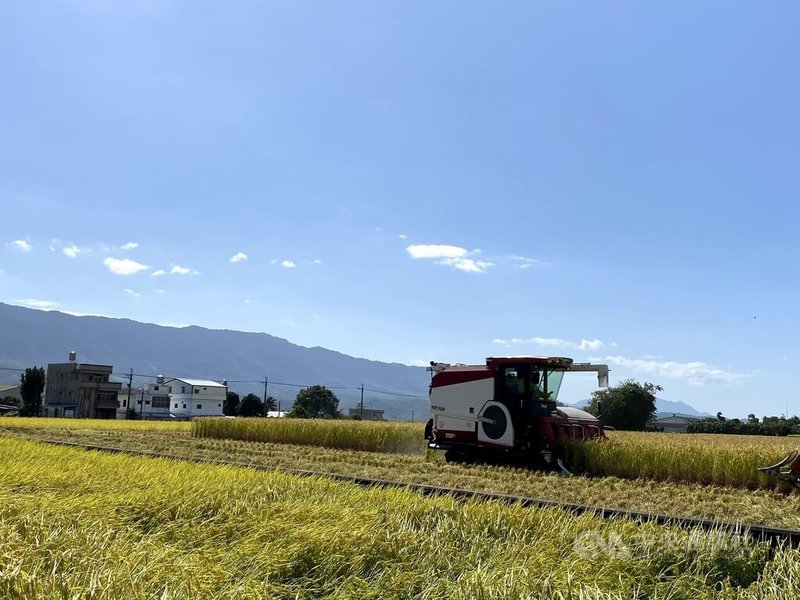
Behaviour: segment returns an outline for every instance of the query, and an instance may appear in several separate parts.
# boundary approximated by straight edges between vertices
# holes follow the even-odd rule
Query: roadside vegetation
[[[789,597],[800,575],[800,553],[778,549],[771,556],[765,545],[729,537],[621,520],[602,520],[590,515],[576,517],[557,509],[528,509],[489,502],[458,502],[448,498],[426,498],[405,490],[368,489],[318,478],[99,453],[55,447],[4,437],[0,442],[0,597],[24,599],[77,598],[109,599],[132,598],[400,598],[513,599],[546,597],[571,598],[684,598]]]

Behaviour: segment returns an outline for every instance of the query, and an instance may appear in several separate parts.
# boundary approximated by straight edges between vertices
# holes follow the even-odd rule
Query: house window
[[[159,386],[155,385],[153,389],[155,390],[153,391],[157,391],[159,390]]]
[[[154,396],[152,400],[152,408],[169,408],[169,397],[165,396]]]
[[[185,386],[182,386],[181,389],[181,393],[184,394],[185,394]]]
[[[186,408],[186,404],[184,402],[183,406],[184,410]]]
[[[197,404],[197,408],[198,410],[202,409],[202,405],[201,404]]]
[[[174,404],[174,408],[178,409],[176,408],[178,408],[178,403],[176,403]]]
[[[127,407],[127,400],[123,400],[122,403],[122,405],[123,407]]]
[[[194,391],[195,394],[199,394],[200,393],[200,389],[198,388],[197,387]]]

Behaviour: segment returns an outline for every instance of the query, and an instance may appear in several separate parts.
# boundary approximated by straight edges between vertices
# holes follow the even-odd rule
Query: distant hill
[[[701,412],[689,405],[681,401],[676,402],[663,399],[656,397],[656,406],[657,416],[662,416],[667,415],[678,414],[702,417],[707,416],[712,416],[707,413]],[[576,402],[570,405],[579,408],[583,408],[590,403],[588,399]]]
[[[79,362],[113,365],[115,377],[126,381],[130,367],[138,374],[189,377],[230,381],[229,388],[241,394],[250,392],[263,393],[263,377],[269,378],[268,393],[282,401],[282,408],[288,407],[302,385],[320,384],[335,388],[342,408],[354,407],[360,398],[359,386],[365,385],[364,407],[384,408],[387,418],[410,419],[413,411],[416,421],[427,417],[429,375],[423,368],[358,358],[320,347],[307,348],[268,334],[208,329],[195,326],[177,328],[137,322],[132,320],[89,316],[76,317],[55,311],[34,310],[0,303],[0,367],[23,368],[46,365],[51,362],[66,362],[69,350],[77,351]],[[0,370],[0,383],[19,383],[19,373]],[[145,378],[134,379],[134,385],[148,382]],[[278,383],[297,384],[289,387]]]

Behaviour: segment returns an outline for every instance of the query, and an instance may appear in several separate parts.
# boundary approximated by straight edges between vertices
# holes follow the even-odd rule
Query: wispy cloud
[[[312,261],[313,264],[318,265],[322,265],[323,263],[323,261],[322,260],[317,258]]]
[[[25,306],[38,309],[52,309],[59,306],[58,302],[45,300],[35,299],[20,299],[16,301]]]
[[[280,265],[284,268],[295,268],[296,266],[295,262],[287,259],[288,260],[283,260]]]
[[[482,273],[493,266],[492,262],[477,258],[481,253],[479,249],[470,251],[465,248],[456,246],[439,244],[412,244],[405,249],[413,259],[424,259],[433,260],[438,264],[448,266],[465,272],[476,273]]]
[[[166,271],[163,269],[159,269],[154,271],[151,273],[151,276],[162,276],[166,274]]]
[[[557,338],[533,337],[529,338],[512,338],[508,339],[502,338],[495,338],[491,342],[509,348],[513,346],[526,345],[528,346],[533,345],[541,347],[563,348],[584,351],[590,350],[595,351],[605,346],[604,342],[598,339],[582,339],[578,342]]]
[[[27,240],[19,239],[20,240],[15,240],[11,242],[11,246],[15,249],[24,252],[29,252],[33,249],[31,245]]]
[[[195,275],[199,275],[199,271],[195,270],[175,264],[171,265],[170,274],[183,275],[189,275],[187,274]]]
[[[508,260],[509,260],[515,263],[519,269],[527,269],[532,267],[541,262],[537,259],[523,256],[516,255],[508,256]]]
[[[130,289],[126,288],[123,291],[127,294],[134,297],[138,297],[141,295],[140,293]]]
[[[74,245],[62,248],[62,252],[67,256],[71,258],[76,258],[82,250],[78,247]]]
[[[245,261],[249,258],[248,257],[245,253],[240,251],[233,255],[229,260],[231,263],[235,263]]]
[[[745,374],[732,372],[701,361],[680,362],[674,361],[663,361],[652,359],[633,359],[622,356],[617,356],[593,357],[591,361],[601,361],[611,365],[622,367],[638,372],[651,374],[657,377],[676,379],[682,379],[694,386],[729,384],[737,383],[748,376]]]
[[[151,268],[149,266],[130,259],[118,259],[111,257],[107,257],[103,263],[111,272],[120,275],[132,275]]]
[[[139,244],[136,242],[128,242],[120,247],[120,249],[126,251],[135,249],[139,247]]]

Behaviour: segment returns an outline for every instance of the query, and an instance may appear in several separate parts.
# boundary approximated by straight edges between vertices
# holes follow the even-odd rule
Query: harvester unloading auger
[[[800,452],[793,450],[782,460],[771,466],[758,468],[759,471],[791,484],[800,489]]]
[[[432,374],[430,393],[431,418],[424,429],[429,448],[444,449],[446,460],[465,461],[503,456],[517,458],[543,467],[558,468],[567,473],[563,463],[565,439],[586,440],[606,437],[601,422],[594,416],[580,409],[557,405],[557,397],[564,373],[580,371],[597,372],[599,387],[608,387],[608,365],[575,363],[570,358],[519,356],[515,357],[488,357],[485,365],[456,365],[432,362],[428,369]]]

